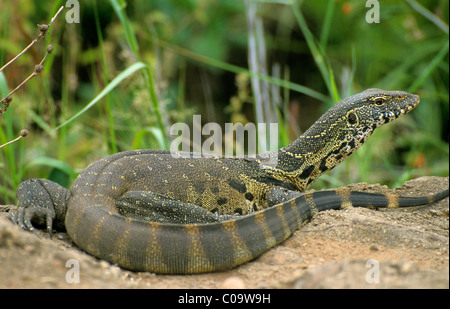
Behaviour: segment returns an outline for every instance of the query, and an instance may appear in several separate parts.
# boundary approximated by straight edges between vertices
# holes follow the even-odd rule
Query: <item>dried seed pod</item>
[[[29,130],[24,129],[20,132],[20,136],[23,137],[27,136],[29,132],[27,131]]]
[[[48,25],[44,24],[40,25],[38,25],[39,29],[42,34],[45,34],[49,27]]]
[[[43,65],[39,64],[35,66],[35,70],[34,71],[35,73],[39,73],[43,71],[44,69]]]

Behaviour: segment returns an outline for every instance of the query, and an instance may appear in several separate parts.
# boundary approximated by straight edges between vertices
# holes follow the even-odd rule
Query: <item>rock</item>
[[[245,289],[246,287],[244,280],[239,277],[235,276],[231,276],[231,277],[226,278],[219,287],[221,289]]]

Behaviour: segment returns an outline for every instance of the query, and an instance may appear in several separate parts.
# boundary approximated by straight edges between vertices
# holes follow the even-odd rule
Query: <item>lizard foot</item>
[[[37,217],[45,218],[46,225],[50,238],[52,238],[52,228],[54,215],[54,211],[50,209],[41,208],[37,207],[33,207],[29,205],[19,208],[18,209],[14,209],[9,212],[9,219],[23,229],[27,231],[33,232],[35,235],[39,237],[39,235],[30,220]]]
[[[18,209],[11,210],[9,214],[9,219],[23,229],[38,235],[34,226],[45,225],[51,238],[52,234],[52,230],[54,223],[59,230],[64,226],[64,222],[67,206],[67,202],[71,194],[70,191],[55,183],[44,179],[31,179],[21,183],[16,191],[16,195],[18,202]]]

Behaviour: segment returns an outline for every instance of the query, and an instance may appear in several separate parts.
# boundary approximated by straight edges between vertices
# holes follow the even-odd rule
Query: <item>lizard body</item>
[[[34,179],[23,182],[16,191],[19,210],[10,212],[10,218],[26,230],[34,230],[31,219],[45,222],[50,234],[53,227],[65,227],[70,237],[80,248],[93,255],[132,270],[174,274],[198,273],[228,269],[250,260],[289,237],[306,220],[315,212],[330,209],[337,209],[351,205],[385,207],[427,205],[448,195],[448,190],[429,197],[407,198],[337,190],[301,193],[320,175],[336,166],[363,144],[376,128],[412,110],[419,102],[419,97],[403,92],[369,89],[361,93],[338,102],[309,129],[293,143],[277,151],[262,154],[253,159],[242,157],[204,156],[199,158],[187,153],[173,153],[162,150],[136,150],[114,154],[91,164],[76,179],[70,191],[48,180]]]

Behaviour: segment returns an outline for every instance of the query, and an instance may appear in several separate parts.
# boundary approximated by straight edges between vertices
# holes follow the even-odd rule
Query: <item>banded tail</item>
[[[300,194],[295,192],[284,194],[289,198],[300,198],[301,196],[305,196],[299,202],[301,204],[305,202],[314,210],[321,211],[332,209],[342,209],[350,206],[357,207],[373,207],[390,208],[407,207],[420,206],[434,203],[444,198],[449,196],[449,188],[443,191],[432,195],[420,197],[407,197],[388,194],[371,193],[367,192],[353,191],[346,189],[334,189],[336,190],[322,191],[318,191],[310,193]],[[301,195],[298,197],[294,197],[291,195]]]
[[[142,270],[168,274],[192,274],[230,269],[253,259],[286,239],[316,212],[331,209],[341,209],[349,206],[362,207],[405,207],[425,205],[441,200],[449,195],[449,190],[425,197],[405,197],[352,191],[343,189],[308,193],[301,193],[276,187],[269,191],[268,196],[275,204],[263,210],[229,220],[214,223],[196,224],[181,224],[149,223],[122,217],[118,215],[104,216],[103,233],[109,237],[96,236],[97,246],[93,254],[128,269],[142,271]],[[128,235],[125,242],[119,241],[124,235]],[[122,222],[113,224],[109,221],[114,219]],[[117,243],[123,244],[117,247]]]

